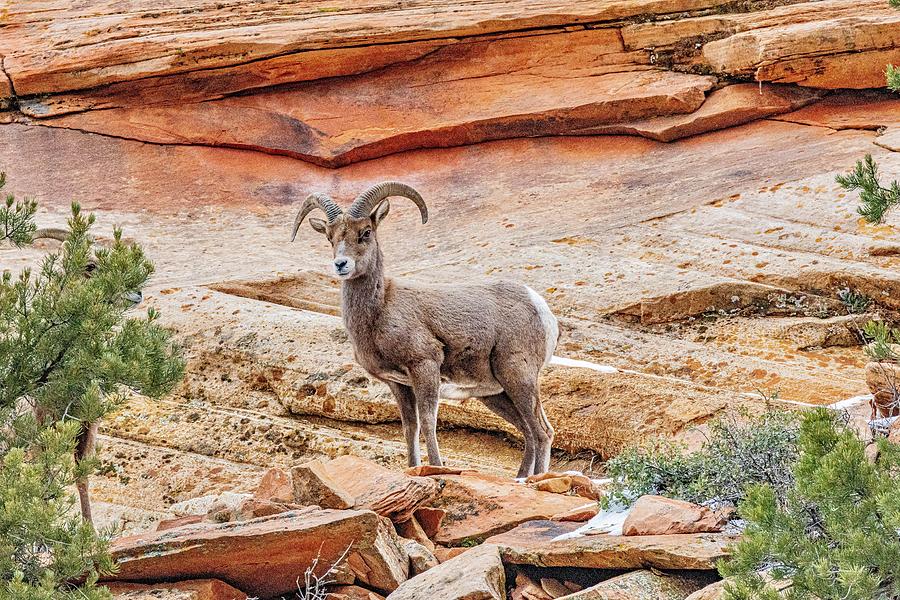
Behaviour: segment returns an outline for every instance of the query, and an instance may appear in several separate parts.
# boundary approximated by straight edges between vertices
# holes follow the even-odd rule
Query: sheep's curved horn
[[[32,240],[43,239],[52,239],[61,242],[67,241],[70,236],[70,232],[68,230],[60,228],[41,228],[34,231],[32,235]]]
[[[308,214],[315,209],[319,209],[325,212],[329,223],[335,221],[342,213],[341,209],[327,194],[321,193],[313,193],[307,197],[298,212],[293,224],[291,241],[294,242],[300,226]]]
[[[402,183],[390,181],[374,185],[358,196],[348,210],[348,214],[354,218],[368,217],[377,206],[388,197],[395,196],[408,198],[416,204],[420,211],[423,225],[428,219],[428,209],[421,195],[414,188]]]

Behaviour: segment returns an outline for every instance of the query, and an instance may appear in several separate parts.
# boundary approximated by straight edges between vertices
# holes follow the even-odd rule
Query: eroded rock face
[[[683,600],[687,596],[696,591],[704,585],[704,578],[692,578],[670,574],[660,574],[647,570],[636,570],[610,579],[565,597],[568,600],[609,600],[626,599]]]
[[[654,567],[660,569],[715,570],[715,563],[727,555],[726,548],[736,539],[722,534],[695,534],[644,536],[629,536],[591,535],[555,540],[560,536],[570,533],[578,527],[578,523],[566,523],[546,521],[529,521],[508,532],[489,538],[486,543],[498,546],[504,561],[516,564],[527,564],[544,567],[573,567],[603,569],[634,569],[644,567]]]
[[[115,539],[111,551],[120,568],[115,579],[145,581],[183,579],[199,576],[212,576],[231,582],[251,596],[268,597],[295,592],[297,579],[319,556],[318,576],[332,566],[347,548],[351,548],[346,564],[348,573],[353,578],[376,590],[391,591],[408,577],[408,559],[391,525],[371,511],[336,511],[311,508],[236,523],[190,525],[165,531]]]
[[[630,536],[684,534],[718,532],[727,521],[727,515],[692,503],[659,496],[642,496],[633,505],[623,525],[623,535]]]
[[[389,600],[421,600],[425,598],[436,600],[504,600],[506,596],[505,589],[505,573],[497,547],[489,545],[483,545],[469,550],[430,569],[423,574],[407,581],[388,596]]]
[[[316,460],[292,467],[291,472],[292,484],[292,496],[295,501],[304,505],[317,505],[323,508],[344,509],[354,507],[355,498],[330,477],[321,461]]]
[[[105,584],[116,600],[247,600],[247,594],[221,581],[213,579],[199,579],[171,583],[147,584],[112,582]]]

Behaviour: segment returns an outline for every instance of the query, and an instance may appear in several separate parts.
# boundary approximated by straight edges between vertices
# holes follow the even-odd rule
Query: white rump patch
[[[444,399],[461,400],[491,396],[501,393],[503,390],[500,385],[482,384],[462,385],[451,383],[441,383],[439,391],[439,397]]]
[[[546,301],[534,290],[526,285],[531,300],[537,311],[544,329],[545,337],[545,355],[544,366],[550,363],[558,341],[559,333],[558,321],[551,311]]]

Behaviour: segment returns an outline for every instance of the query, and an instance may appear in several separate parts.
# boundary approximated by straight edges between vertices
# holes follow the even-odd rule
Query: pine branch
[[[12,194],[6,196],[4,204],[0,205],[0,242],[8,240],[13,244],[18,247],[28,244],[32,241],[32,235],[36,229],[33,219],[36,209],[36,204],[33,200],[17,201]],[[0,171],[0,189],[4,188],[6,181],[6,174]]]
[[[842,188],[848,191],[859,190],[861,204],[856,210],[868,223],[881,223],[886,212],[894,206],[900,203],[900,182],[894,181],[886,188],[879,183],[877,166],[871,154],[866,154],[864,161],[857,161],[855,169],[849,173],[837,176],[836,181]]]

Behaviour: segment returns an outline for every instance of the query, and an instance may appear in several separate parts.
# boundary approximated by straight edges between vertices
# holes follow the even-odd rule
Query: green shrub
[[[796,414],[783,411],[772,411],[753,418],[722,417],[711,422],[707,440],[698,451],[689,454],[684,447],[669,441],[657,440],[627,449],[607,463],[608,476],[613,479],[606,502],[629,504],[642,495],[655,494],[697,503],[716,501],[735,504],[744,498],[749,484],[764,482],[779,490],[785,490],[792,484],[791,466],[795,457],[799,423]]]
[[[780,598],[774,591],[765,589],[764,576],[790,580],[792,584],[785,596],[791,600],[890,600],[900,596],[900,447],[881,439],[879,459],[873,465],[866,457],[863,443],[856,434],[836,421],[834,414],[819,408],[805,417],[801,425],[798,460],[793,468],[795,483],[784,496],[765,483],[753,486],[737,510],[748,524],[743,538],[737,545],[731,558],[719,566],[723,576],[735,576],[735,582],[727,587],[725,598],[729,600],[775,600]]]
[[[889,325],[881,321],[870,321],[863,326],[863,334],[868,342],[865,347],[864,351],[868,357],[877,362],[892,361],[900,359],[893,347],[900,344],[900,329],[891,328]]]

